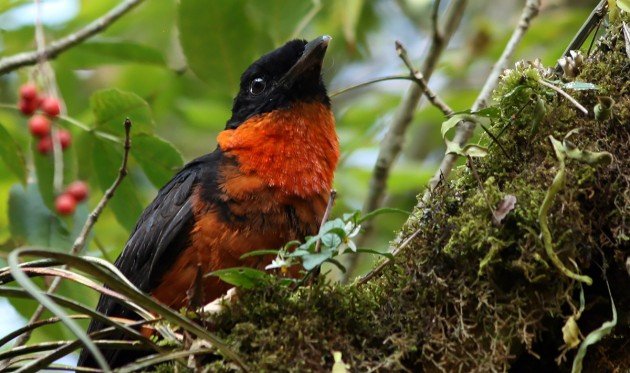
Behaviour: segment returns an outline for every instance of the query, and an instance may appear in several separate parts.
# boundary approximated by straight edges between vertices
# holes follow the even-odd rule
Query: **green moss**
[[[548,215],[554,250],[565,265],[593,277],[595,284],[585,288],[587,309],[578,322],[584,335],[609,318],[608,294],[601,270],[605,267],[622,320],[629,320],[630,298],[625,262],[630,253],[628,243],[630,215],[629,127],[630,119],[630,69],[618,26],[613,26],[613,34],[605,37],[603,49],[582,70],[579,80],[597,83],[605,92],[583,91],[569,93],[590,110],[597,102],[597,95],[604,93],[615,100],[612,118],[602,121],[580,114],[570,102],[538,84],[539,70],[529,67],[507,74],[494,95],[502,114],[491,130],[496,133],[503,131],[499,138],[509,157],[493,144],[487,157],[474,163],[479,179],[466,167],[458,169],[452,181],[439,186],[428,203],[418,206],[401,231],[398,242],[417,232],[409,246],[376,277],[363,286],[344,286],[322,283],[294,291],[271,284],[244,293],[221,314],[208,316],[206,325],[233,346],[253,371],[329,371],[333,363],[333,351],[342,351],[343,359],[355,371],[373,370],[390,371],[478,371],[507,370],[517,365],[521,370],[569,370],[572,354],[558,367],[555,360],[563,343],[561,327],[577,302],[578,284],[560,273],[548,260],[540,236],[539,209],[559,165],[548,138],[549,134],[561,140],[571,129],[581,129],[570,140],[581,149],[611,152],[616,159],[611,166],[596,168],[568,159],[566,185],[554,200]],[[619,326],[586,357],[586,369],[613,365],[621,370],[630,368],[628,346],[622,342],[630,337],[630,326]],[[492,224],[492,211],[507,193],[516,196],[516,206],[499,225]],[[230,371],[233,366],[215,356],[204,362],[210,371]],[[545,108],[540,114],[539,100]]]

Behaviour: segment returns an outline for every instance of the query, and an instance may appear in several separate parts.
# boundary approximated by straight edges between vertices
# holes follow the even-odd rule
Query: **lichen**
[[[329,284],[322,280],[310,287],[293,290],[273,283],[244,292],[220,314],[208,316],[204,323],[233,347],[254,371],[329,371],[334,362],[333,351],[339,351],[352,371],[500,371],[516,368],[520,371],[569,371],[574,352],[569,351],[559,367],[555,361],[563,344],[562,328],[576,306],[580,285],[554,268],[544,250],[538,213],[559,165],[548,137],[563,138],[570,130],[579,129],[570,139],[580,149],[610,152],[615,158],[610,166],[596,168],[577,161],[566,159],[567,182],[555,198],[548,213],[548,223],[553,239],[553,249],[565,266],[593,278],[595,284],[585,287],[586,307],[577,324],[584,335],[609,318],[610,308],[604,273],[610,284],[621,321],[609,336],[590,348],[585,360],[585,370],[613,368],[630,370],[630,324],[630,291],[625,263],[629,255],[630,185],[630,65],[617,24],[612,26],[594,56],[587,61],[577,79],[598,84],[600,91],[569,91],[572,96],[591,111],[586,117],[564,98],[536,84],[540,72],[534,69],[506,76],[494,94],[502,116],[490,127],[509,156],[493,143],[487,157],[474,162],[478,177],[466,165],[457,170],[452,180],[438,186],[429,202],[418,206],[399,234],[402,239],[416,233],[408,247],[376,277],[362,286]],[[499,225],[492,224],[492,210],[507,193],[516,196],[516,206]],[[612,118],[597,121],[591,113],[599,94],[613,98]],[[232,371],[234,366],[217,356],[206,356],[202,362],[209,371]],[[528,87],[506,98],[520,84]],[[168,372],[168,365],[159,368]]]

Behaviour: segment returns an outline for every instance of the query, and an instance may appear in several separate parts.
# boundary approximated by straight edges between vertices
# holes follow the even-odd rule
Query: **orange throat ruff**
[[[246,175],[255,175],[271,187],[276,187],[284,193],[298,196],[303,198],[328,192],[332,186],[333,176],[339,157],[339,146],[335,128],[335,121],[331,109],[321,103],[297,103],[286,109],[281,109],[249,118],[237,128],[223,131],[218,135],[217,140],[220,147],[226,154],[234,156],[239,163],[239,169]]]

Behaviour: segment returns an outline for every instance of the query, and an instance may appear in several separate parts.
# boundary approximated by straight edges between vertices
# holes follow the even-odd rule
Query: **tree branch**
[[[387,182],[392,165],[400,153],[407,129],[410,125],[423,93],[420,84],[414,84],[407,91],[391,123],[389,130],[381,144],[377,160],[373,170],[369,186],[369,192],[363,207],[364,214],[379,208],[382,204]],[[420,69],[425,85],[429,81],[432,74],[442,53],[461,21],[467,2],[466,0],[453,0],[444,17],[444,26],[441,32],[438,24],[433,25],[432,41],[428,53]],[[373,225],[367,221],[363,226],[364,230],[362,234],[356,241],[360,244],[370,233]],[[350,256],[347,272],[344,281],[351,275],[357,261],[356,256]],[[436,0],[434,4],[432,20],[437,23],[437,9],[440,2]]]
[[[398,55],[409,69],[412,80],[418,84],[420,88],[431,104],[438,108],[445,116],[449,117],[453,115],[454,111],[439,97],[428,86],[428,84],[424,77],[414,66],[408,56],[407,50],[400,41],[396,41],[395,44]]]
[[[381,145],[370,183],[370,191],[362,209],[364,213],[372,211],[381,205],[387,181],[392,164],[400,153],[407,128],[411,122],[423,92],[419,85],[413,85],[406,93],[401,104],[392,121],[389,131]],[[426,81],[430,79],[439,58],[450,38],[460,23],[467,0],[453,0],[449,13],[445,17],[446,26],[442,37],[434,38],[427,56],[420,70]]]
[[[498,83],[499,77],[508,64],[516,48],[522,39],[529,27],[532,19],[538,14],[541,4],[541,0],[527,0],[521,15],[518,25],[512,34],[502,54],[494,66],[483,87],[472,107],[473,112],[486,107],[492,92]],[[458,158],[457,154],[446,154],[443,159],[439,168],[429,182],[428,188],[423,197],[423,202],[426,202],[441,179],[447,178]],[[468,122],[460,122],[453,140],[462,146],[469,140],[473,133],[475,128],[474,123]]]
[[[125,133],[124,150],[122,163],[117,177],[111,186],[107,190],[97,205],[89,215],[80,233],[74,242],[70,252],[72,255],[76,255],[84,248],[87,239],[100,215],[103,211],[109,201],[114,195],[116,190],[127,174],[127,166],[131,145],[130,131],[132,124],[131,120],[127,118],[124,123]],[[30,337],[31,331],[29,330],[16,339],[14,347],[24,345]],[[45,309],[41,304],[33,314],[30,319],[28,325],[38,321]],[[51,283],[47,291],[48,294],[54,293],[57,289],[61,281],[61,277],[55,277]],[[4,362],[0,363],[0,370],[4,368],[3,364],[9,363],[5,360]]]
[[[90,23],[82,29],[63,38],[53,42],[41,52],[36,51],[24,52],[0,59],[0,76],[23,66],[27,66],[36,64],[40,58],[51,60],[55,58],[61,53],[95,35],[107,29],[110,25],[145,0],[127,0],[122,3],[98,19]]]

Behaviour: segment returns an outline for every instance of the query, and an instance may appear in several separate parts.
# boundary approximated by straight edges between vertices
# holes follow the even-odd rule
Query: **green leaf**
[[[97,66],[109,64],[130,63],[150,64],[152,65],[165,66],[165,61],[161,52],[153,48],[137,43],[121,41],[92,41],[80,44],[60,56],[59,61],[67,68],[80,69],[91,68]]]
[[[278,46],[293,38],[302,36],[294,34],[296,27],[301,26],[302,19],[308,15],[310,10],[315,6],[313,0],[267,0],[263,1],[255,0],[246,1],[245,11],[249,22],[256,27],[258,33],[264,35],[268,35],[273,45]]]
[[[303,251],[305,253],[311,252],[314,248],[317,242],[321,236],[318,234],[319,235],[311,236],[307,237],[306,242],[299,246],[298,250],[295,251],[291,254],[294,256],[300,256],[296,254]]]
[[[179,4],[178,22],[180,41],[190,69],[216,93],[232,96],[238,91],[240,74],[256,57],[258,52],[256,35],[260,34],[255,31],[245,12],[245,0],[222,1],[214,0],[181,0]]]
[[[30,3],[30,0],[14,0],[12,1],[5,1],[1,3],[0,4],[0,13],[3,13],[14,8],[16,8],[25,4]]]
[[[459,115],[454,115],[447,120],[442,123],[441,128],[441,134],[443,139],[446,139],[446,134],[460,122],[460,121],[465,120],[466,117],[470,117],[472,115],[468,114],[457,114]]]
[[[485,147],[480,146],[472,144],[468,144],[463,147],[462,150],[464,154],[464,155],[474,157],[485,157],[488,153],[488,149]]]
[[[342,216],[342,220],[346,222],[351,221],[352,221],[356,222],[360,217],[360,212],[361,211],[357,210],[350,213],[344,213]]]
[[[320,233],[325,233],[331,231],[332,229],[339,228],[343,230],[345,226],[345,224],[342,219],[338,218],[335,219],[331,220],[330,220],[324,223],[321,230],[320,229]]]
[[[622,10],[627,13],[630,13],[630,0],[617,0],[617,6]]]
[[[0,158],[6,165],[9,170],[21,181],[23,185],[26,185],[27,171],[22,150],[4,127],[0,123]]]
[[[234,267],[236,268],[231,268],[214,271],[205,276],[217,276],[223,281],[235,286],[246,289],[250,289],[260,285],[264,278],[268,278],[270,275],[263,271],[252,268],[244,267]]]
[[[582,150],[577,148],[572,144],[565,140],[563,144],[565,154],[570,158],[586,163],[590,165],[607,165],[611,163],[613,158],[611,154],[605,151],[599,152],[595,152]]]
[[[34,246],[48,247],[68,250],[72,244],[72,238],[69,230],[64,222],[45,206],[35,184],[30,182],[25,188],[18,184],[14,185],[11,189],[9,199],[9,226],[12,237],[19,242],[23,242],[29,245]]]
[[[342,237],[345,237],[345,231],[342,229],[334,229],[326,233],[321,236],[321,246],[328,248],[337,248],[342,242]]]
[[[183,158],[177,149],[169,142],[158,137],[145,134],[141,134],[133,137],[133,145],[130,152],[140,165],[150,181],[159,189],[168,182],[173,176],[183,165]]]
[[[345,11],[341,12],[343,18],[342,23],[342,29],[345,39],[347,43],[352,49],[356,49],[356,37],[357,27],[364,5],[364,0],[347,0],[343,2],[336,2],[337,6],[343,4],[344,10]]]
[[[588,346],[592,345],[598,342],[603,338],[611,333],[612,329],[617,325],[617,312],[612,295],[610,292],[610,287],[606,279],[611,304],[612,316],[612,320],[606,321],[598,328],[589,333],[579,347],[572,365],[572,373],[578,373],[582,371],[583,358],[585,357]]]
[[[323,250],[319,253],[309,253],[301,257],[302,259],[303,267],[308,271],[309,271],[318,266],[319,266],[326,261],[332,258],[333,254],[332,250]]]
[[[123,124],[126,118],[130,118],[133,124],[132,130],[134,135],[142,133],[152,134],[154,130],[154,124],[149,106],[143,99],[136,94],[115,89],[108,89],[95,92],[90,99],[90,105],[95,117],[95,128],[102,131],[122,137],[124,130]]]
[[[488,152],[487,148],[473,144],[469,144],[462,147],[455,142],[446,139],[446,144],[447,148],[446,150],[446,154],[456,154],[462,156],[481,157],[485,157]]]
[[[575,90],[599,90],[600,88],[596,85],[592,83],[575,81],[573,81],[563,84],[562,83],[563,88]]]
[[[393,254],[392,254],[388,252],[381,252],[376,250],[370,249],[362,249],[358,248],[356,251],[356,253],[365,253],[375,255],[382,256],[390,260],[393,260],[394,258]]]
[[[264,250],[257,250],[251,251],[241,256],[239,259],[244,259],[250,257],[259,256],[272,255],[276,255],[278,254],[280,250],[274,249],[266,249]]]
[[[98,138],[94,137],[93,156],[93,165],[96,172],[98,183],[104,193],[112,184],[117,177],[122,160],[122,149],[117,149],[118,145]],[[130,177],[128,175],[118,187],[108,205],[112,210],[119,223],[128,230],[132,230],[143,209],[142,204],[139,199],[134,186]]]

